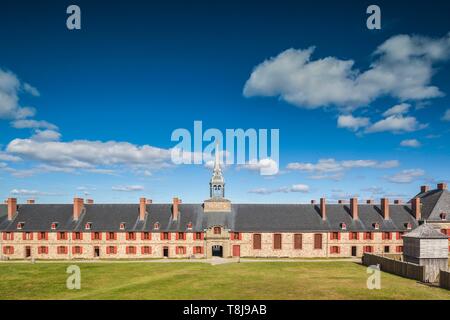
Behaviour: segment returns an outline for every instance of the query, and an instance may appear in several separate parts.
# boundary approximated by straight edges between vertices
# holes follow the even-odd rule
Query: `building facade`
[[[24,204],[18,204],[16,199],[10,198],[0,205],[0,259],[143,259],[167,257],[172,258],[208,258],[212,256],[231,257],[359,257],[366,253],[403,253],[403,234],[417,227],[425,221],[444,234],[450,234],[450,194],[445,183],[439,183],[433,191],[422,185],[420,192],[407,203],[396,200],[390,204],[388,199],[381,199],[380,204],[369,200],[359,203],[357,198],[351,198],[348,204],[341,201],[336,204],[329,203],[323,198],[317,203],[313,200],[308,204],[232,204],[225,196],[225,182],[217,158],[210,184],[210,197],[201,204],[183,204],[178,197],[168,204],[155,204],[150,200],[141,197],[139,204],[94,204],[93,200],[74,199],[73,204],[37,204],[31,200]]]

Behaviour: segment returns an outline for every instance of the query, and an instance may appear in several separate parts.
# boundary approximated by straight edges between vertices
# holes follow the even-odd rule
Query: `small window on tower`
[[[214,234],[221,234],[221,228],[219,227],[214,227]]]
[[[446,220],[446,218],[447,214],[445,212],[441,212],[440,215],[441,220]]]
[[[158,230],[160,227],[159,221],[158,223],[157,221],[154,225],[154,229]]]
[[[121,222],[123,223],[120,223],[120,230],[124,230],[125,228],[125,223]]]
[[[89,221],[87,224],[86,222],[85,228],[86,230],[90,230],[92,225]]]

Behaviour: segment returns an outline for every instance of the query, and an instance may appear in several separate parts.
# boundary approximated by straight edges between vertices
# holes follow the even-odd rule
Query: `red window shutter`
[[[171,240],[171,233],[169,231],[168,236],[168,240]]]
[[[141,248],[141,254],[145,254],[145,248],[143,245]]]
[[[30,240],[33,240],[33,232],[30,232]]]
[[[187,235],[184,231],[183,236],[183,240],[186,240]]]
[[[111,240],[110,236],[110,232],[106,232],[106,240]]]
[[[129,240],[129,234],[130,233],[126,232],[126,240]],[[127,251],[127,253],[128,253],[128,252]]]
[[[234,240],[234,232],[231,232],[230,236],[230,240]]]
[[[6,232],[3,232],[3,240],[6,240],[7,239],[6,234]]]
[[[164,240],[164,234],[162,231],[160,234],[160,240]]]
[[[177,231],[176,236],[176,240],[179,240],[179,233]]]
[[[341,238],[341,234],[342,233],[338,232],[338,236],[337,240],[340,240]]]
[[[11,248],[10,251],[11,249],[11,254],[14,254],[14,246],[9,247]]]
[[[60,240],[61,239],[61,235],[58,231],[57,233],[57,240]]]
[[[110,254],[110,248],[108,245],[106,248],[106,254]]]
[[[204,233],[202,231],[201,236],[201,240],[204,240]]]
[[[129,253],[130,249],[129,251],[129,246],[127,246],[126,249],[126,254],[130,254]]]

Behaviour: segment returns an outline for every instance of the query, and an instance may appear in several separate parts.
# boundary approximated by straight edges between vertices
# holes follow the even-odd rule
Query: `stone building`
[[[422,221],[427,220],[445,233],[450,227],[448,214],[450,207],[450,196],[446,184],[439,184],[434,191],[423,186],[420,193],[405,205],[399,201],[390,204],[387,198],[378,203],[368,200],[361,204],[356,197],[347,204],[342,201],[336,204],[327,203],[325,198],[306,204],[234,204],[225,197],[225,182],[217,157],[210,183],[210,197],[201,204],[185,204],[178,198],[167,204],[157,204],[143,197],[138,204],[95,204],[92,200],[74,199],[73,204],[37,204],[32,201],[18,205],[16,199],[10,198],[0,206],[0,259],[50,259],[137,258],[201,258],[215,256],[234,257],[359,257],[366,253],[403,253],[403,234],[417,227]]]

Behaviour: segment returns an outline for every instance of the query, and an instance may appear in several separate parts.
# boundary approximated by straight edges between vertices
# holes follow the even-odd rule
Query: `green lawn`
[[[389,274],[382,273],[381,290],[367,290],[366,285],[367,274],[365,267],[351,262],[277,262],[233,263],[212,266],[204,263],[144,263],[111,263],[78,263],[81,270],[81,290],[66,290],[66,269],[69,263],[0,263],[0,299],[450,299],[450,291],[427,286],[416,282]]]

